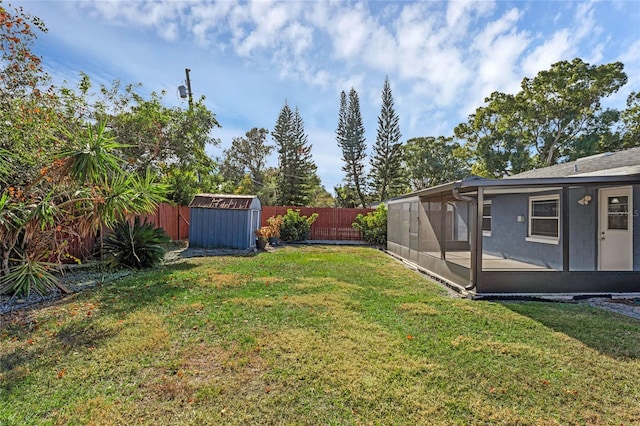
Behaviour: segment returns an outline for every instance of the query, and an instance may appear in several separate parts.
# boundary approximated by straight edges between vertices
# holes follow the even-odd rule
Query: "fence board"
[[[279,206],[263,206],[261,217],[261,226],[266,226],[268,217],[279,215],[285,215],[288,209],[300,210],[300,214],[304,216],[309,216],[314,213],[318,213],[318,219],[312,224],[309,240],[316,240],[356,241],[361,240],[361,233],[351,226],[358,214],[365,215],[374,210],[369,208],[331,208],[303,207]]]

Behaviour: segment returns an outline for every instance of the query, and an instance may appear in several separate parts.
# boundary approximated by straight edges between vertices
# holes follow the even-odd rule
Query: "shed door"
[[[251,210],[251,214],[249,234],[249,242],[248,247],[254,247],[256,244],[255,230],[257,230],[260,226],[260,212],[257,210]]]
[[[631,186],[615,188],[601,189],[599,193],[599,270],[615,270],[620,271],[633,269],[633,232],[632,228],[633,220],[630,214],[633,210]]]

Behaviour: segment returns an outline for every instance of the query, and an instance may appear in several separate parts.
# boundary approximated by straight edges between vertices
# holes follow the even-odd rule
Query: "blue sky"
[[[206,96],[206,102],[223,127],[214,132],[222,146],[208,150],[211,156],[220,156],[234,138],[254,127],[272,128],[285,101],[300,110],[323,185],[330,191],[343,180],[341,155],[335,140],[340,91],[358,90],[369,150],[375,141],[384,78],[388,74],[404,140],[420,136],[447,136],[495,90],[515,94],[523,77],[532,77],[555,62],[579,57],[592,64],[622,61],[630,82],[604,105],[621,108],[630,90],[640,91],[640,1],[385,1],[363,2],[331,1],[216,1],[16,1],[10,2],[43,19],[49,31],[39,36],[34,50],[43,57],[45,68],[56,83],[76,84],[80,72],[87,73],[95,84],[109,84],[117,78],[124,84],[141,82],[147,92],[166,90],[168,105],[186,105],[178,96],[177,87],[185,82],[185,68],[190,68],[194,96]]]

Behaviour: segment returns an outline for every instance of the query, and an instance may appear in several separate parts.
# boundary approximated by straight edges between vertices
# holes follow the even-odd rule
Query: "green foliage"
[[[304,124],[297,106],[293,112],[286,102],[277,120],[272,136],[275,142],[278,154],[279,168],[276,180],[277,190],[277,204],[284,205],[302,206],[309,205],[313,191],[312,184],[312,179],[317,168],[311,156],[311,146],[308,142],[308,138],[304,130]]]
[[[624,149],[637,146],[640,146],[640,92],[631,92],[627,99],[626,105],[627,107],[621,114],[621,118],[624,130],[622,140]]]
[[[156,228],[152,223],[148,223],[145,219],[144,223],[140,223],[140,218],[136,217],[133,224],[126,220],[119,221],[114,226],[111,234],[104,239],[104,247],[105,251],[113,256],[112,263],[118,266],[123,266],[141,269],[151,267],[161,262],[164,256],[165,251],[160,244],[171,241],[162,228]]]
[[[357,207],[359,203],[357,193],[354,187],[349,185],[339,185],[334,187],[336,206],[344,208],[353,208]]]
[[[108,134],[106,130],[106,123],[101,121],[96,128],[90,124],[86,126],[86,134],[81,137],[77,137],[68,132],[65,136],[71,142],[68,150],[63,151],[56,156],[65,161],[69,170],[70,177],[81,183],[88,182],[93,183],[101,181],[106,177],[112,174],[120,168],[120,159],[113,153],[117,149],[122,149],[128,147],[116,142],[113,136]]]
[[[292,209],[288,209],[286,215],[282,216],[282,224],[280,228],[280,238],[286,242],[297,242],[305,240],[309,238],[311,226],[318,217],[318,213],[314,213],[309,217],[301,215],[299,209],[294,210]]]
[[[347,100],[347,96],[343,90],[341,94],[337,131],[336,129],[336,137],[337,143],[342,151],[342,159],[344,163],[342,169],[345,173],[344,186],[349,187],[354,189],[357,196],[357,204],[364,207],[366,204],[367,177],[364,173],[364,162],[366,158],[366,142],[364,134],[365,132],[360,110],[358,92],[352,87]]]
[[[225,180],[230,182],[235,185],[234,193],[253,194],[258,194],[265,184],[266,160],[273,150],[275,148],[265,142],[269,132],[266,128],[253,128],[243,137],[233,138],[232,143],[230,148],[224,151],[224,160],[221,166],[221,172]],[[235,192],[235,189],[242,186],[241,192]],[[248,182],[244,181],[248,178]]]
[[[380,204],[375,210],[374,212],[367,213],[367,215],[358,214],[352,226],[354,229],[358,229],[362,234],[363,240],[370,244],[374,244],[380,246],[386,246],[387,238],[387,221],[388,213],[385,204]]]
[[[419,189],[437,185],[466,177],[470,174],[469,163],[469,152],[452,139],[440,136],[436,138],[432,137],[422,137],[409,139],[404,147],[405,168],[407,172],[413,189]]]
[[[58,279],[49,271],[57,265],[48,262],[32,259],[27,255],[22,252],[18,257],[12,260],[8,275],[0,275],[0,294],[9,294],[29,296],[32,290],[41,295],[47,294],[55,288],[58,283]]]
[[[485,100],[485,106],[478,108],[468,121],[456,127],[455,133],[458,138],[466,140],[468,145],[473,149],[481,170],[496,178],[521,172],[537,167],[547,166],[572,158],[572,153],[579,152],[589,155],[621,145],[620,136],[612,132],[611,115],[602,112],[601,99],[618,91],[628,81],[621,62],[599,65],[590,65],[577,58],[571,61],[563,61],[553,64],[550,69],[539,72],[534,78],[524,78],[521,84],[521,91],[514,95],[495,92]]]
[[[373,147],[373,156],[371,160],[371,171],[370,176],[371,180],[373,201],[383,201],[391,197],[398,196],[405,192],[407,188],[406,179],[403,172],[402,163],[403,156],[402,145],[400,141],[401,136],[399,124],[399,118],[394,109],[394,103],[389,81],[387,76],[384,83],[382,94],[382,105],[380,114],[378,118],[378,126],[376,142]]]

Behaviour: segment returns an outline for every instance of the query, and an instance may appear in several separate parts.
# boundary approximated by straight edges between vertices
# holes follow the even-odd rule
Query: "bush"
[[[362,234],[363,241],[380,246],[385,246],[387,241],[387,210],[384,204],[380,204],[373,213],[371,212],[366,215],[358,214],[352,227],[359,230]]]
[[[29,297],[32,290],[41,295],[45,295],[54,289],[58,285],[58,280],[50,271],[57,266],[52,263],[30,259],[27,255],[21,255],[19,259],[14,259],[9,269],[9,273],[0,277],[0,294],[8,294],[12,293],[15,296],[24,296]]]
[[[309,238],[311,225],[314,223],[318,216],[318,214],[314,213],[309,217],[300,215],[300,209],[293,210],[288,208],[287,214],[282,217],[282,224],[280,230],[280,238],[286,242],[297,242],[305,240]]]
[[[120,221],[113,228],[112,233],[104,239],[104,249],[113,256],[110,263],[119,266],[124,266],[136,268],[147,268],[155,265],[161,262],[166,251],[159,244],[171,242],[163,229],[154,227],[154,225],[146,221],[141,224],[139,217],[136,217],[133,224],[127,221]]]

